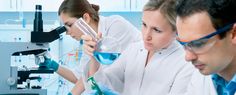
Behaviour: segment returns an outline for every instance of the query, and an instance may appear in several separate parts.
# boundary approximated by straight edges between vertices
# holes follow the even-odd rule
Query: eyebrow
[[[183,40],[179,38],[178,34],[177,33],[176,40],[182,44],[187,43],[192,41],[189,41]]]
[[[161,31],[163,30],[161,29],[160,28],[155,26],[151,26],[152,29],[157,29]]]
[[[69,20],[65,21],[64,25],[70,25],[70,21],[72,20]]]
[[[147,24],[143,21],[142,19],[142,24]]]
[[[161,31],[162,31],[162,29],[156,26],[150,26],[151,29],[157,29]],[[142,19],[142,24],[146,24],[147,25],[147,23],[145,23]]]
[[[68,25],[69,23],[67,20],[64,24],[64,25]]]

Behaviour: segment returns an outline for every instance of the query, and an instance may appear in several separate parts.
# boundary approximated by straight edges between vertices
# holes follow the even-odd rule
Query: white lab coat
[[[107,85],[114,90],[117,91],[123,95],[178,95],[182,95],[186,92],[188,84],[190,80],[192,72],[194,68],[191,64],[185,61],[184,56],[185,53],[182,47],[178,42],[174,41],[168,48],[155,53],[149,63],[145,66],[146,61],[148,52],[144,47],[143,42],[135,43],[131,45],[124,51],[121,55],[110,67],[106,68],[101,68],[95,73],[94,77],[96,81]]]
[[[217,93],[213,83],[212,76],[213,75],[206,75],[208,76],[202,75],[197,69],[193,74],[191,80],[189,84],[187,93],[184,95],[217,95]],[[236,95],[236,93],[234,94],[235,95]]]
[[[118,47],[122,50],[121,51],[125,50],[130,43],[138,42],[138,41],[142,40],[141,33],[140,31],[129,22],[122,17],[117,15],[107,17],[99,16],[100,20],[99,19],[98,30],[100,32],[102,32],[102,36],[107,37],[111,37],[117,39],[121,47]],[[86,55],[83,51],[82,56],[80,62],[77,64],[73,71],[74,74],[77,78],[78,80],[81,76],[81,75],[83,72],[84,65],[88,63],[90,58],[88,57],[90,56]]]

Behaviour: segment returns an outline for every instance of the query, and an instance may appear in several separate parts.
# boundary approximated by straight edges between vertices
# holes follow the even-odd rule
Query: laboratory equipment
[[[85,95],[87,95],[88,92],[89,94],[90,95],[119,95],[119,93],[111,89],[107,86],[103,84],[99,83],[98,83],[95,81],[93,76],[89,77],[87,81],[89,84],[92,90],[93,91],[87,91],[86,93],[86,91],[82,94],[84,95],[85,92]]]
[[[91,86],[92,91],[93,90],[96,90],[98,94],[99,95],[104,95],[96,82],[93,77],[94,76],[92,76],[88,78],[87,81]]]
[[[42,32],[43,30],[43,26],[42,13],[42,6],[40,5],[36,5],[36,9],[35,14],[34,24],[33,28],[34,32]]]
[[[120,53],[107,53],[99,52],[95,51],[94,54],[95,57],[98,62],[102,64],[107,65],[112,64],[114,60],[115,60],[119,57]]]
[[[53,70],[44,67],[32,68],[21,70],[16,66],[11,66],[11,56],[33,55],[35,56],[35,62],[36,64],[40,64],[44,63],[44,56],[46,56],[48,52],[49,47],[49,43],[59,38],[60,38],[60,34],[66,31],[66,28],[63,26],[57,28],[49,32],[43,32],[42,23],[43,22],[39,20],[42,19],[42,14],[37,12],[41,12],[42,11],[37,11],[41,9],[40,7],[42,6],[36,4],[36,13],[34,14],[39,16],[35,16],[34,30],[31,32],[29,32],[31,36],[31,41],[29,42],[0,42],[0,57],[1,55],[0,62],[0,76],[1,74],[0,81],[0,95],[45,95],[47,94],[47,90],[37,86],[30,86],[30,82],[29,81],[33,79],[40,79],[40,77],[31,77],[28,75],[33,74],[48,74],[53,73]],[[18,85],[23,83],[24,82],[28,83],[25,87],[21,88],[18,87]]]
[[[119,42],[115,39],[111,37],[105,37],[105,36],[100,39],[97,37],[97,33],[81,18],[80,18],[75,22],[75,26],[81,30],[85,35],[90,35],[98,44],[98,46],[95,52],[94,51],[94,56],[97,61],[102,64],[107,65],[112,64],[114,60],[116,60],[119,56],[121,52],[120,46]]]
[[[94,56],[96,60],[100,63],[104,65],[109,65],[113,63],[119,56],[121,52],[121,47],[118,41],[115,39],[111,37],[103,37],[103,39],[102,37],[98,43],[98,46],[95,52],[94,51]]]

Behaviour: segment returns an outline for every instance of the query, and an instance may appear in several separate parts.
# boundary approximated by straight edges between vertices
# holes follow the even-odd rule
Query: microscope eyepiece
[[[60,38],[60,34],[66,31],[66,27],[64,26],[60,26],[54,29],[49,32],[44,32],[43,29],[42,11],[40,10],[42,10],[42,6],[40,5],[36,5],[35,17],[34,21],[33,30],[31,33],[31,42],[34,43],[38,43],[38,44],[42,43],[46,43],[51,42],[55,40]]]
[[[33,32],[43,32],[43,26],[42,13],[42,6],[40,5],[36,5],[35,16],[33,28],[34,28]]]
[[[36,5],[36,10],[42,10],[42,6],[40,5]]]
[[[67,31],[66,27],[64,26],[60,26],[56,28],[55,31],[59,34],[63,33],[63,32]]]

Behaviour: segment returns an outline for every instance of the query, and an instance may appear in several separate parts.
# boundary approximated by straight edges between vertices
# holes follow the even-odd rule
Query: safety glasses
[[[195,53],[195,54],[199,54],[203,53],[207,51],[214,46],[214,45],[216,41],[217,40],[212,39],[215,38],[212,36],[214,36],[221,33],[228,32],[232,27],[234,23],[230,23],[232,24],[229,24],[225,26],[210,34],[201,38],[199,38],[199,39],[188,42],[183,42],[177,39],[180,43],[181,44],[183,45],[185,49]]]

